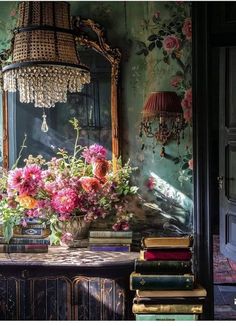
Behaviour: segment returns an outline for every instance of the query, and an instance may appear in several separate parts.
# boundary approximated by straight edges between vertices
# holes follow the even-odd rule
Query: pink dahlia
[[[107,154],[107,150],[102,146],[97,144],[94,144],[85,149],[84,150],[82,153],[82,155],[85,159],[87,163],[91,163],[93,160],[100,159],[105,159]]]
[[[23,171],[23,175],[25,180],[31,180],[29,181],[37,183],[42,180],[41,179],[42,175],[41,176],[42,171],[41,171],[40,167],[35,164],[31,164],[33,165],[29,165],[25,166],[24,170]]]
[[[53,195],[51,203],[52,206],[55,211],[62,214],[66,213],[70,213],[77,207],[78,203],[78,196],[76,192],[72,189],[70,188],[66,188],[59,191]]]
[[[91,177],[81,177],[80,180],[81,185],[83,189],[87,192],[96,191],[101,187],[100,183],[97,178]]]
[[[19,189],[23,181],[23,169],[21,168],[16,168],[16,169],[9,171],[8,180],[8,187],[17,191],[19,191]]]

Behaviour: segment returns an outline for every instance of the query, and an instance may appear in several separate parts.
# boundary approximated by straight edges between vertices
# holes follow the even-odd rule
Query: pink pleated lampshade
[[[159,91],[155,92],[152,92],[148,98],[145,104],[142,112],[144,121],[149,121],[162,117],[176,117],[182,115],[182,109],[180,99],[176,93],[171,91]]]

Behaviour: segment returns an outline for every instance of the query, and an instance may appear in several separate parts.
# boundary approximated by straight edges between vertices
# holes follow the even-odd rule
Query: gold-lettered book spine
[[[181,304],[157,304],[153,305],[137,304],[133,304],[132,309],[133,314],[140,313],[146,313],[150,314],[155,313],[186,313],[201,314],[203,311],[203,306],[201,305],[191,305],[185,304],[187,305]]]

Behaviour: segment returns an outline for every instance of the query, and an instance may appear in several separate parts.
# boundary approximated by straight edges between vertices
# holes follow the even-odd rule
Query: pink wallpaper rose
[[[183,34],[184,34],[187,40],[191,40],[192,38],[192,23],[191,18],[186,18],[183,25],[182,30]]]
[[[169,35],[165,37],[163,41],[163,46],[164,50],[166,50],[168,52],[173,52],[174,50],[178,50],[180,47],[180,40],[174,35]]]

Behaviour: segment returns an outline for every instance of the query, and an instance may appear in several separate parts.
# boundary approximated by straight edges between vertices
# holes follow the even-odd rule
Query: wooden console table
[[[134,269],[134,259],[138,257],[138,253],[96,252],[80,249],[69,249],[61,247],[52,247],[47,254],[28,254],[24,253],[0,254],[0,320],[125,320],[134,319],[131,310],[134,292],[129,290],[129,275]]]

